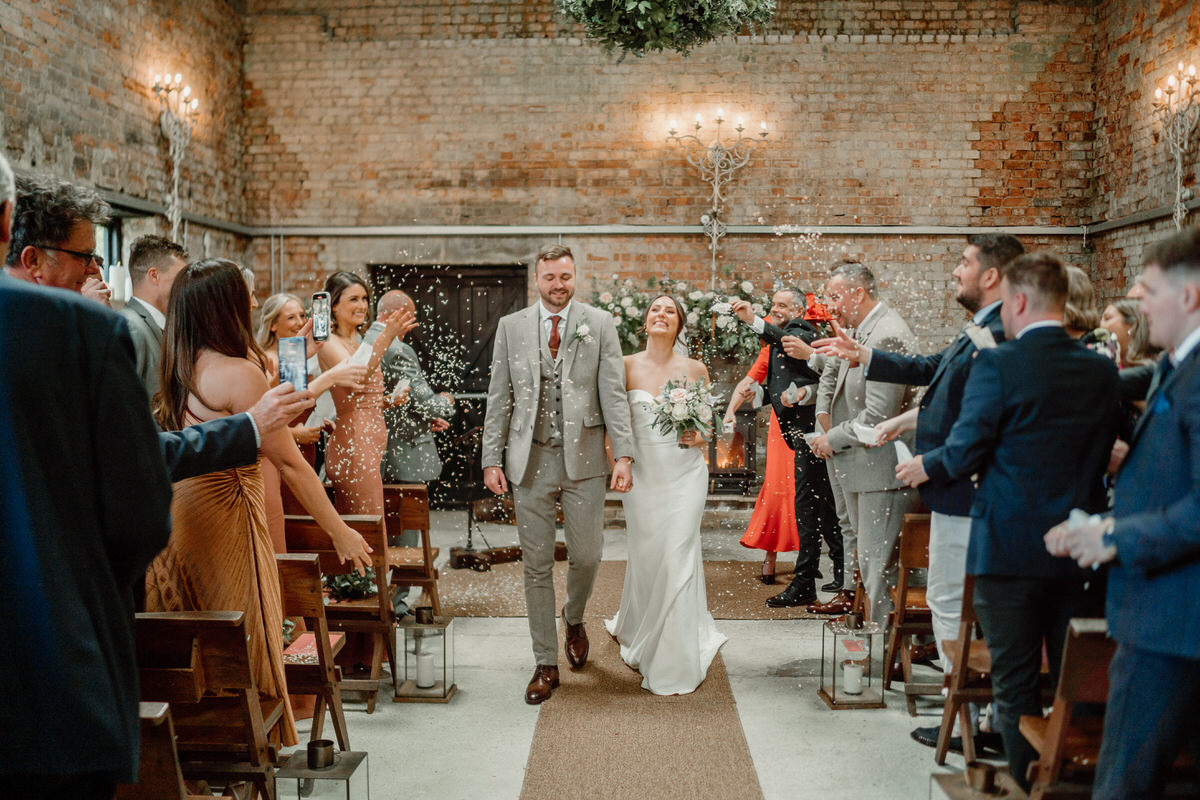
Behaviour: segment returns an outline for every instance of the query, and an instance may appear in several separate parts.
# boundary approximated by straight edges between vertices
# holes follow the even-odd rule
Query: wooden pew
[[[427,487],[423,484],[384,484],[385,512],[384,517],[388,535],[396,540],[405,530],[419,530],[421,543],[414,547],[389,546],[390,582],[395,586],[420,586],[426,594],[436,616],[441,614],[440,600],[437,587],[438,573],[434,565],[440,550],[431,546],[430,531],[430,511]]]
[[[993,699],[991,680],[991,657],[985,642],[979,638],[978,620],[973,603],[974,575],[967,574],[964,581],[960,628],[957,638],[944,643],[945,652],[951,664],[950,671],[946,675],[947,692],[935,755],[935,763],[942,766],[945,762],[956,717],[958,718],[965,760],[969,764],[977,760],[969,710],[969,703],[985,704]]]
[[[250,781],[261,796],[275,800],[274,766],[277,756],[267,740],[268,732],[281,720],[286,698],[260,698],[250,663],[243,611],[210,611],[206,612],[157,612],[136,614],[136,646],[142,701],[170,703],[183,778],[216,782]]]
[[[187,792],[182,775],[175,743],[175,734],[168,704],[161,702],[139,703],[140,728],[140,752],[138,783],[118,785],[114,800],[197,800],[205,795],[192,795]]]
[[[890,617],[888,646],[884,664],[884,690],[891,688],[894,669],[898,656],[901,663],[906,699],[910,716],[916,716],[916,697],[920,695],[941,695],[942,683],[917,685],[913,682],[912,641],[914,636],[932,634],[932,615],[927,603],[925,586],[911,586],[914,571],[929,569],[930,514],[905,514],[899,542],[898,575],[897,585],[890,590],[894,610]]]
[[[363,691],[367,693],[367,713],[373,713],[377,699],[383,656],[387,657],[391,670],[394,693],[397,673],[395,651],[395,615],[392,603],[393,587],[387,583],[388,544],[383,520],[380,516],[346,515],[341,518],[353,529],[362,535],[372,550],[371,558],[375,576],[376,594],[368,598],[331,602],[324,608],[329,628],[336,631],[365,633],[372,638],[372,652],[369,678],[346,677],[340,683],[342,690]],[[329,537],[311,517],[285,516],[285,536],[288,553],[314,553],[319,556],[321,571],[328,575],[346,574],[354,569],[348,562],[342,565]]]
[[[334,657],[344,644],[345,633],[330,633],[325,613],[319,555],[308,553],[276,554],[276,562],[279,573],[284,616],[304,618],[308,630],[298,635],[284,651],[284,665],[289,695],[313,694],[317,697],[309,741],[321,738],[325,714],[328,709],[340,750],[345,751],[350,748],[340,690],[341,670],[334,662]]]

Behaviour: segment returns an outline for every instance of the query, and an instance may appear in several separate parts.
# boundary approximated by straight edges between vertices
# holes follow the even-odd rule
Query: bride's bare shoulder
[[[703,363],[697,359],[687,358],[684,361],[684,373],[689,381],[703,380],[707,380],[709,376],[707,369]]]

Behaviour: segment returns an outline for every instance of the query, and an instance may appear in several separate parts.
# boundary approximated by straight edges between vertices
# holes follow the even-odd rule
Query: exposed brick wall
[[[242,168],[242,4],[225,0],[178,3],[136,3],[113,0],[6,0],[0,8],[0,139],[5,153],[16,167],[41,170],[91,185],[162,203],[169,181],[167,145],[158,128],[159,106],[151,90],[154,73],[181,72],[200,101],[200,115],[194,131],[190,160],[184,170],[189,210],[222,219],[239,219],[244,213]]]

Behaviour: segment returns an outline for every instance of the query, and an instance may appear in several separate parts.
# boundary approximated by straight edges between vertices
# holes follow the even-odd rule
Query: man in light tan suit
[[[898,552],[898,541],[904,514],[914,511],[919,504],[918,494],[896,478],[897,453],[893,444],[868,448],[854,435],[854,423],[870,427],[914,407],[914,387],[868,380],[859,365],[839,359],[835,373],[824,371],[817,399],[818,430],[825,431],[810,444],[815,455],[829,460],[835,493],[840,493],[857,544],[845,539],[846,575],[852,575],[854,550],[867,595],[870,619],[884,626],[890,607],[888,584],[894,581]],[[825,288],[830,310],[842,326],[855,328],[854,338],[869,348],[914,354],[917,340],[898,313],[879,300],[875,277],[867,267],[857,263],[845,263],[834,270]],[[901,437],[910,448],[913,444],[911,432]]]
[[[566,633],[565,650],[570,664],[575,670],[585,665],[589,646],[582,619],[599,565],[603,542],[604,479],[609,464],[605,448],[606,428],[615,460],[611,488],[624,493],[632,486],[631,470],[633,442],[623,363],[614,322],[608,313],[573,300],[576,267],[569,247],[554,244],[539,251],[534,268],[540,302],[500,319],[495,340],[482,449],[485,485],[496,494],[505,493],[511,480],[523,559],[526,604],[537,667],[524,695],[527,703],[538,704],[548,698],[559,683],[555,593],[552,574],[557,499],[561,499],[569,559],[566,602],[562,612]]]

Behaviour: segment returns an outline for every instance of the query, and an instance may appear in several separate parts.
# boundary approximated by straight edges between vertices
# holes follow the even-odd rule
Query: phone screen
[[[330,295],[326,292],[317,292],[312,295],[312,311],[313,325],[312,330],[314,341],[326,341],[330,333]]]
[[[280,383],[290,382],[297,391],[307,390],[307,372],[306,355],[307,345],[304,337],[283,337],[278,340],[279,378]]]

